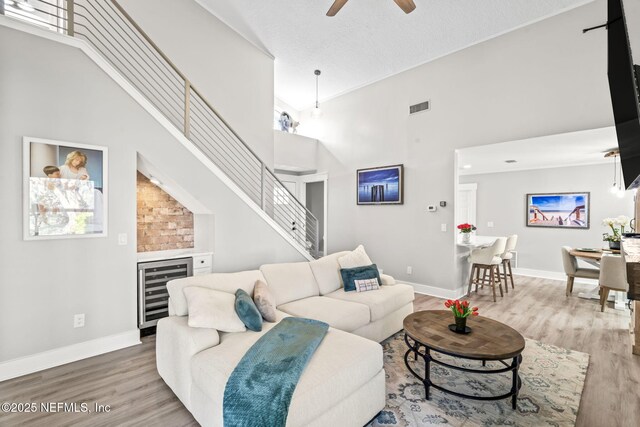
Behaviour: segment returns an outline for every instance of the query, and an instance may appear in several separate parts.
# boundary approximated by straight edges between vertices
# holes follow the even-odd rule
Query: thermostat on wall
[[[429,205],[428,207],[428,211],[431,212],[435,212],[437,211],[437,207],[434,205]]]

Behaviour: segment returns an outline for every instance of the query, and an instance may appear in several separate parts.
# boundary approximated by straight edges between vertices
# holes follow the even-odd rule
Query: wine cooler
[[[193,257],[149,262],[142,262],[138,263],[138,325],[140,329],[155,326],[159,319],[168,316],[168,299],[169,297],[166,285],[168,281],[193,275]]]

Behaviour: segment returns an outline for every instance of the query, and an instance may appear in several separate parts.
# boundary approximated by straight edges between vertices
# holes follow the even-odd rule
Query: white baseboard
[[[454,290],[440,288],[432,286],[404,281],[397,281],[400,283],[411,285],[416,293],[422,294],[445,299],[458,299],[465,295],[467,291],[466,287],[462,287]],[[566,282],[566,274],[563,272],[557,272],[523,268],[514,268],[513,271],[514,275],[547,279]],[[594,279],[575,278],[575,283],[591,285],[598,285],[598,281]]]
[[[542,278],[545,279],[556,280],[566,282],[567,278],[566,274],[563,272],[557,272],[541,270],[522,268],[514,268],[513,271],[514,275],[518,275],[522,276]],[[598,280],[581,278],[576,278],[575,283],[587,284],[592,285],[598,285]]]
[[[404,281],[398,281],[398,283],[402,283],[406,284],[411,285],[416,293],[427,295],[439,298],[448,299],[458,299],[466,294],[466,289],[462,288],[457,289],[453,290],[449,289],[445,289],[432,286]]]
[[[140,332],[137,328],[126,332],[79,343],[39,353],[10,360],[0,363],[0,382],[10,379],[58,366],[106,353],[135,345],[140,344]]]

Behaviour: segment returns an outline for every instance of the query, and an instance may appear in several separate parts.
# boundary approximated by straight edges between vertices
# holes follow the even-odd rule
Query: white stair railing
[[[36,25],[86,41],[107,60],[164,116],[256,204],[313,257],[319,257],[319,231],[318,220],[282,183],[246,143],[218,113],[204,97],[115,0],[0,0],[0,13]]]

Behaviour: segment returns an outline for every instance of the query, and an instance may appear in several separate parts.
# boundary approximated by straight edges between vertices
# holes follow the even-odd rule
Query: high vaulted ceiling
[[[335,17],[324,16],[334,0],[196,0],[203,6],[246,38],[275,57],[275,96],[299,110],[312,106],[315,100],[315,69],[323,70],[320,79],[320,101],[349,91],[509,31],[587,3],[593,0],[414,0],[417,6],[415,11],[407,15],[391,0],[350,0]]]

